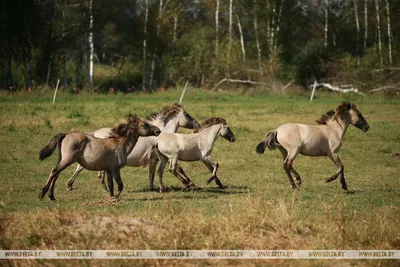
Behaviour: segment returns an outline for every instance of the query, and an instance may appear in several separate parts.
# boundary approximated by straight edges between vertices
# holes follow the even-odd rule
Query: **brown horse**
[[[326,179],[326,182],[330,182],[336,179],[340,175],[340,181],[343,189],[347,191],[347,186],[344,175],[344,166],[339,157],[338,152],[342,144],[342,141],[348,127],[351,124],[365,132],[369,130],[369,125],[360,112],[353,103],[348,102],[344,102],[336,108],[336,111],[330,110],[317,121],[318,125],[308,125],[296,123],[289,123],[281,125],[276,129],[268,132],[264,139],[257,145],[256,150],[257,154],[263,154],[267,146],[270,150],[274,150],[278,148],[282,154],[284,162],[283,167],[290,181],[292,188],[298,188],[301,183],[301,177],[295,170],[292,165],[294,160],[298,153],[309,156],[327,156],[336,164],[339,169],[334,175]],[[296,177],[296,184],[293,180],[291,173]]]
[[[90,170],[97,171],[105,170],[107,173],[107,179],[110,195],[114,198],[113,183],[113,177],[118,185],[118,192],[116,196],[117,200],[123,190],[123,184],[120,175],[120,169],[126,165],[127,157],[134,147],[139,137],[141,136],[160,135],[160,129],[145,122],[135,116],[129,115],[127,119],[128,123],[122,124],[112,130],[112,135],[110,138],[100,139],[83,132],[60,133],[53,137],[51,141],[39,152],[39,159],[43,160],[51,155],[58,145],[59,159],[56,166],[51,172],[47,182],[39,196],[41,200],[50,188],[49,196],[51,200],[55,200],[54,195],[54,189],[55,183],[59,175],[62,171],[73,163],[77,162],[85,168]]]

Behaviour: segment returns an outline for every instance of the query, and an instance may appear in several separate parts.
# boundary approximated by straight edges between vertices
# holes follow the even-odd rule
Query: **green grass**
[[[400,232],[397,227],[400,214],[400,157],[389,158],[390,153],[400,152],[400,102],[398,97],[388,98],[383,95],[363,97],[352,95],[336,95],[318,92],[315,100],[309,104],[308,94],[285,95],[253,94],[240,94],[232,92],[211,93],[193,89],[185,93],[184,109],[200,121],[212,116],[222,116],[227,120],[238,140],[232,144],[223,139],[218,139],[212,156],[220,163],[219,176],[226,189],[220,191],[214,183],[207,185],[208,171],[200,162],[180,163],[199,189],[191,191],[183,190],[179,181],[166,171],[163,183],[171,189],[169,193],[148,192],[147,168],[122,168],[122,177],[125,187],[118,205],[108,205],[100,201],[108,199],[108,194],[102,191],[95,172],[83,171],[77,180],[73,191],[66,191],[66,182],[75,168],[71,167],[62,172],[55,187],[56,201],[52,202],[47,198],[40,202],[38,195],[56,161],[56,155],[40,163],[37,152],[57,133],[75,130],[87,131],[118,125],[129,112],[143,117],[179,100],[180,90],[148,94],[110,95],[72,95],[61,91],[53,105],[51,92],[37,92],[33,94],[0,95],[0,167],[3,176],[0,191],[0,247],[4,249],[77,249],[81,248],[96,249],[356,249],[400,249]],[[312,123],[329,109],[333,109],[344,100],[354,101],[369,123],[370,131],[365,135],[354,127],[349,127],[340,154],[344,164],[347,183],[352,194],[344,193],[338,180],[327,184],[324,179],[337,171],[330,159],[299,156],[294,163],[303,180],[301,191],[293,191],[283,169],[279,151],[268,151],[262,156],[255,154],[255,147],[262,139],[267,131],[285,122]],[[84,229],[82,222],[97,217],[117,218],[118,223],[109,227],[112,232],[101,232]],[[152,222],[121,234],[118,225],[128,225],[129,218],[138,218]],[[377,264],[382,261],[369,263],[360,261],[362,265]],[[312,265],[317,262],[303,261],[304,265]],[[175,261],[163,261],[158,264],[170,264]],[[225,261],[231,265],[239,262]],[[191,131],[182,129],[183,134]]]

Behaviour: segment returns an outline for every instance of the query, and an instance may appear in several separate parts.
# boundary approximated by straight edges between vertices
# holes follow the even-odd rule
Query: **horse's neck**
[[[133,133],[135,134],[131,134],[129,137],[125,137],[124,144],[123,142],[123,147],[124,147],[127,153],[127,155],[129,155],[133,149],[137,142],[139,138],[139,134],[137,133]]]
[[[150,124],[157,127],[161,130],[161,133],[175,133],[179,127],[178,122],[176,117],[164,120],[163,118],[159,117],[158,116],[155,120],[149,121],[149,125]]]
[[[161,132],[164,133],[174,133],[178,130],[179,126],[177,117],[175,117],[168,119],[165,123],[164,121],[164,125],[162,129],[160,127]]]
[[[348,117],[340,118],[335,119],[330,123],[328,125],[331,129],[332,130],[337,133],[337,136],[342,140],[345,134],[350,123],[350,121]]]
[[[218,125],[209,126],[209,127],[198,133],[197,133],[201,139],[202,143],[207,145],[207,147],[212,148],[214,144],[220,133],[222,125],[218,124]]]

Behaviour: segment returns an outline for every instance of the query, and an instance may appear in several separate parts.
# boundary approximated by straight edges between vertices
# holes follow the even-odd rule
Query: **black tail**
[[[57,144],[60,145],[61,141],[65,138],[66,134],[67,133],[60,133],[56,135],[55,135],[47,145],[40,150],[39,155],[39,159],[42,160],[43,160],[50,156],[54,151],[57,146]]]
[[[266,151],[265,150],[267,146],[269,150],[274,150],[281,146],[278,141],[277,138],[277,131],[275,130],[271,130],[273,131],[269,131],[262,141],[256,146],[256,150],[257,154],[262,154]]]

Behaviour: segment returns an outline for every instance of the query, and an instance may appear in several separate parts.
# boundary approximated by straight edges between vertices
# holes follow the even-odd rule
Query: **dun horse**
[[[113,177],[118,185],[118,191],[116,196],[117,200],[123,190],[123,184],[120,175],[120,169],[126,165],[127,157],[134,147],[139,137],[140,136],[159,135],[160,131],[157,127],[149,125],[148,123],[144,122],[135,116],[130,115],[127,119],[128,123],[120,125],[112,130],[112,137],[105,139],[100,139],[85,133],[81,132],[60,133],[53,137],[51,141],[40,151],[39,156],[40,160],[44,160],[52,154],[58,145],[59,158],[56,166],[51,172],[47,182],[39,196],[41,200],[50,188],[49,196],[51,200],[55,200],[54,195],[54,189],[55,183],[59,175],[62,171],[73,163],[77,162],[85,168],[91,170],[98,171],[105,170],[107,173],[107,178],[110,195],[114,198],[113,183]]]
[[[176,103],[170,106],[166,106],[159,112],[153,113],[146,118],[146,122],[161,129],[161,133],[175,133],[179,127],[185,127],[183,128],[193,129],[198,127],[198,122],[189,114],[184,110],[182,105]],[[126,166],[136,167],[145,166],[145,160],[152,155],[145,155],[151,147],[156,143],[156,137],[152,136],[140,137],[135,146],[127,158]],[[149,172],[150,190],[153,190],[153,184],[155,171],[158,161],[158,157],[154,154],[151,158],[149,166]],[[69,190],[73,190],[73,184],[78,175],[84,168],[80,165],[78,165],[74,173],[68,181],[67,184]],[[102,128],[93,133],[94,136],[102,139],[110,136],[111,128]],[[104,172],[100,172],[99,177],[103,188],[107,190],[104,180]],[[186,187],[192,184],[190,180],[184,181]],[[179,173],[184,173],[181,167],[178,166]]]
[[[271,150],[279,149],[282,154],[284,162],[283,167],[290,181],[292,188],[298,188],[302,182],[300,176],[293,167],[293,162],[298,153],[309,156],[327,156],[337,165],[338,169],[336,173],[330,177],[326,179],[326,182],[330,182],[336,179],[340,174],[340,181],[343,189],[347,191],[347,186],[344,175],[344,166],[339,157],[338,152],[342,144],[342,141],[347,129],[350,124],[360,129],[364,132],[368,131],[369,125],[360,112],[353,103],[344,102],[337,107],[336,111],[331,110],[321,117],[317,122],[320,125],[309,125],[294,123],[283,124],[276,129],[268,132],[264,139],[257,145],[256,150],[257,154],[263,154],[267,146]],[[296,177],[296,184],[293,180],[291,173]]]
[[[209,169],[211,176],[207,181],[209,183],[215,179],[217,184],[221,189],[224,188],[217,175],[219,164],[212,159],[211,155],[216,139],[220,136],[233,143],[236,139],[225,119],[220,117],[213,117],[206,120],[199,128],[198,133],[188,134],[164,133],[160,135],[154,148],[160,160],[160,165],[158,171],[160,188],[160,192],[163,192],[164,188],[162,177],[166,163],[169,162],[169,170],[179,179],[183,182],[190,179],[182,172],[179,172],[178,167],[178,160],[187,161],[195,161],[199,160],[203,162],[205,166]]]

